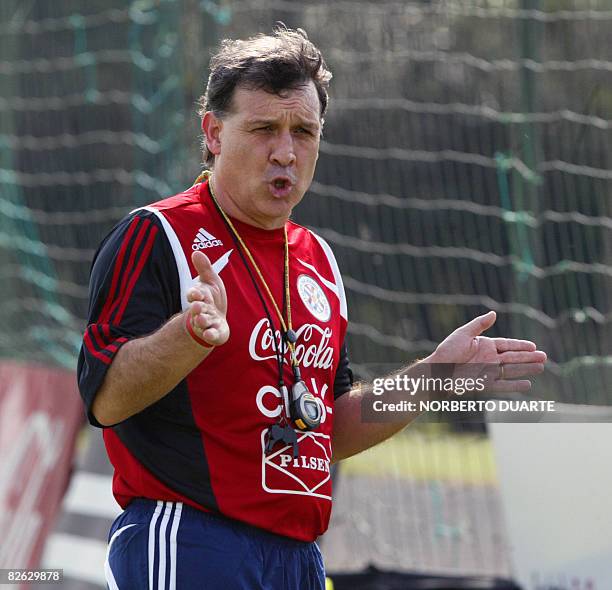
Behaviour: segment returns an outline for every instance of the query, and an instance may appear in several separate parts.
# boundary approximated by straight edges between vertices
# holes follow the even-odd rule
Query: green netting
[[[539,391],[569,402],[608,403],[612,363],[610,328],[612,313],[612,174],[610,166],[612,115],[612,3],[607,1],[531,0],[401,2],[339,1],[88,0],[59,2],[2,0],[0,14],[0,356],[74,366],[86,315],[89,266],[95,248],[113,224],[129,210],[187,187],[200,169],[195,99],[203,90],[210,47],[220,38],[270,30],[276,20],[305,28],[323,51],[334,74],[332,94],[315,182],[295,216],[330,241],[340,263],[349,301],[349,347],[354,367],[366,377],[377,363],[407,361],[426,354],[456,326],[490,308],[500,316],[492,334],[534,338],[551,358],[549,374],[539,380]],[[430,437],[417,429],[394,441],[381,458],[348,464],[344,506],[346,555],[336,554],[336,565],[366,563],[374,549],[380,565],[402,563],[402,567],[504,574],[509,569],[487,440],[451,439],[445,431]],[[407,496],[406,507],[389,516],[389,505],[400,506]],[[410,551],[405,551],[406,530],[411,531]]]
[[[88,270],[95,247],[113,223],[130,209],[178,190],[189,173],[183,130],[192,108],[184,103],[183,44],[180,36],[182,10],[178,2],[99,2],[25,3],[2,2],[0,84],[0,146],[2,193],[0,200],[0,242],[2,261],[2,325],[0,354],[73,366],[87,309]],[[191,170],[197,169],[197,158],[192,159]]]

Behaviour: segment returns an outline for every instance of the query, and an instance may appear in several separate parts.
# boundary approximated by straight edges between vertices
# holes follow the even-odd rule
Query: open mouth
[[[288,179],[284,178],[277,178],[272,181],[272,185],[277,189],[283,189],[289,186],[290,185],[290,181]]]
[[[293,184],[290,178],[282,176],[280,176],[272,179],[270,183],[271,191],[275,196],[280,197],[284,197],[288,195],[292,190]]]

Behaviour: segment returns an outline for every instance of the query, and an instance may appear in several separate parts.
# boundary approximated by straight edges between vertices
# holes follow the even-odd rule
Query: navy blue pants
[[[105,571],[108,588],[114,590],[325,590],[325,576],[321,554],[316,544],[289,539],[234,521],[194,509],[181,503],[165,502],[139,499],[132,501],[125,511],[115,520],[110,532]]]

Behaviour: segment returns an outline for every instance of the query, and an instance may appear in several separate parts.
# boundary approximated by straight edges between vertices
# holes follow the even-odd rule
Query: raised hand
[[[212,346],[219,346],[227,342],[230,332],[226,318],[227,308],[227,297],[223,281],[214,270],[207,256],[200,251],[195,251],[192,256],[192,262],[198,273],[198,280],[188,291],[186,296],[190,306],[186,313],[191,315],[189,320],[197,336]]]
[[[543,371],[547,355],[542,351],[537,350],[536,344],[531,341],[505,338],[490,338],[481,335],[495,323],[496,313],[492,311],[468,322],[451,333],[437,348],[428,360],[433,363],[473,364],[486,365],[495,369],[495,374],[486,390],[494,392],[527,391],[531,386],[531,380],[523,378],[537,375]],[[457,367],[458,372],[462,372],[461,367]]]

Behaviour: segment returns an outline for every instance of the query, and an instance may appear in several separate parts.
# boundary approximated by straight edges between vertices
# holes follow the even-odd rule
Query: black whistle
[[[299,447],[296,432],[289,426],[281,426],[278,424],[273,424],[268,431],[268,439],[265,450],[266,454],[270,453],[278,442],[281,442],[287,445],[292,445],[293,459],[298,458],[299,454]]]

